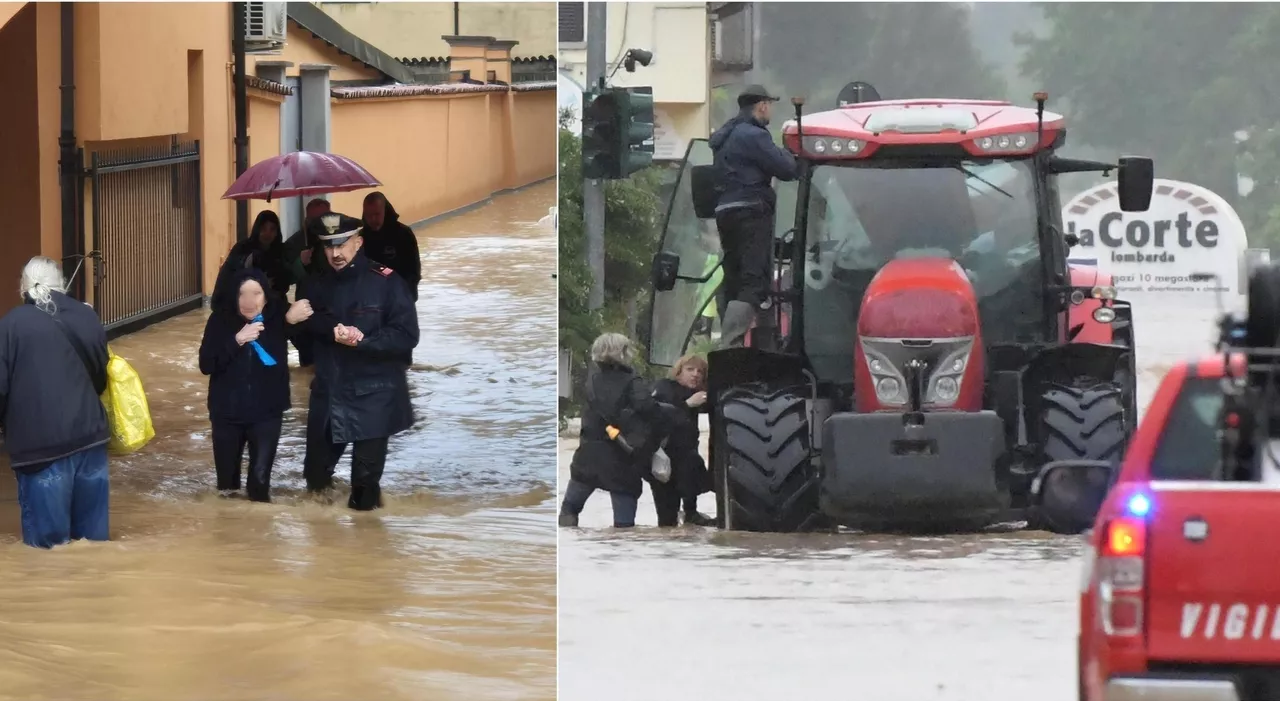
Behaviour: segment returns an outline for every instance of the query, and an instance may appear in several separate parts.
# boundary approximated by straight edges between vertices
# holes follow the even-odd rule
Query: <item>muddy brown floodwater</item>
[[[555,201],[555,184],[549,183],[496,198],[488,205],[419,230],[424,279],[418,305],[422,337],[409,378],[419,423],[393,440],[384,481],[386,509],[361,514],[304,499],[301,466],[309,372],[298,370],[292,349],[294,409],[288,414],[269,505],[223,500],[214,495],[204,379],[195,363],[206,312],[194,312],[112,342],[113,349],[136,366],[148,391],[157,437],[141,454],[112,460],[112,540],[40,551],[20,545],[14,479],[0,471],[0,700],[94,701],[542,700],[555,698],[556,548],[553,517],[555,422],[555,231],[537,223]],[[349,457],[337,469],[340,479],[349,476]]]
[[[1071,701],[1076,699],[1075,662],[1081,539],[998,527],[987,533],[941,537],[908,537],[862,534],[785,535],[727,532],[693,527],[659,530],[647,488],[633,532],[614,531],[607,493],[593,495],[580,519],[581,528],[560,530],[560,701],[646,701],[662,698],[768,701],[807,697],[909,701]],[[1179,357],[1208,351],[1213,313],[1190,319],[1184,313],[1139,327],[1139,402],[1144,408],[1164,371]],[[564,437],[560,444],[560,484],[563,489],[576,439]],[[714,495],[702,495],[702,512],[715,513]],[[602,695],[601,679],[619,679]]]

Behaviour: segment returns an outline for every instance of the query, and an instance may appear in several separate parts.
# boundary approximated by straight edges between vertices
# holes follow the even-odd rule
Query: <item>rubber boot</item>
[[[727,348],[744,347],[746,335],[756,317],[755,309],[749,303],[735,300],[728,303],[722,322],[721,331],[720,348]]]
[[[692,525],[704,527],[708,527],[716,525],[716,520],[695,510],[690,511],[686,510],[684,517],[684,521],[686,525]]]
[[[563,527],[570,528],[578,526],[578,515],[571,513],[562,511],[559,515],[558,520],[558,526]]]

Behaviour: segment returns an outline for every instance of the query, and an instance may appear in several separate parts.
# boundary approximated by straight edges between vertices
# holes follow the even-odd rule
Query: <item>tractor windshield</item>
[[[874,275],[889,261],[905,257],[940,256],[956,259],[966,269],[978,297],[985,343],[1034,341],[1044,328],[1043,279],[1037,230],[1034,165],[1026,160],[956,161],[923,167],[877,164],[823,164],[813,171],[808,202],[807,254],[805,258],[804,330],[806,351],[820,377],[832,379],[851,377],[857,317],[862,297]]]

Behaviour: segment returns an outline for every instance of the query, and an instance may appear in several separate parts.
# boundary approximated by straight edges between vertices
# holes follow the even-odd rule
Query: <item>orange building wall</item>
[[[508,189],[556,176],[558,164],[557,153],[557,101],[555,89],[546,91],[514,93],[513,117],[511,122],[513,134],[513,160],[514,180],[507,185]]]
[[[280,154],[280,119],[283,97],[250,89],[248,103],[249,161],[250,165]],[[262,200],[249,200],[249,214],[250,228],[258,213],[269,209],[279,213],[279,201],[268,203]]]
[[[211,290],[218,269],[234,240],[235,204],[220,197],[234,179],[233,107],[230,10],[224,3],[75,3],[75,134],[88,162],[94,151],[168,142],[172,135],[201,141],[204,289]],[[533,93],[496,93],[332,101],[332,149],[361,163],[387,183],[384,190],[409,224],[483,200],[496,192],[555,176],[555,91]],[[10,254],[0,261],[0,314],[15,303],[19,266],[32,254],[62,258],[61,191],[58,175],[60,116],[60,4],[29,3],[12,12],[10,3],[0,7],[0,84],[13,101],[0,115],[0,202],[8,222],[2,229]],[[249,105],[250,163],[279,154],[279,97],[252,90]],[[334,80],[374,77],[373,73],[295,30],[282,58],[295,63],[335,64]],[[364,191],[334,196],[336,207],[358,216]],[[92,249],[92,198],[85,196],[86,245]],[[277,204],[251,203],[251,215]]]
[[[37,67],[28,57],[35,50],[37,13],[35,6],[27,6],[11,18],[0,32],[0,85],[5,86],[9,103],[0,113],[0,153],[4,153],[5,165],[0,170],[0,211],[5,212],[5,224],[0,229],[7,253],[0,257],[0,314],[20,302],[17,292],[20,271],[27,259],[40,252],[41,210],[40,181],[29,174],[39,170],[39,143],[30,137],[38,130]]]
[[[555,91],[521,93],[489,93],[332,101],[331,149],[360,163],[385,184],[382,189],[406,223],[413,223],[482,201],[503,190],[516,188],[556,175]],[[331,195],[335,210],[358,217],[366,191]]]

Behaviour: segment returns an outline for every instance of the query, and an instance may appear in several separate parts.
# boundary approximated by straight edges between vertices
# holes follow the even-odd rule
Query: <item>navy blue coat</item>
[[[5,446],[15,470],[34,474],[51,462],[108,442],[109,434],[107,419],[100,397],[107,385],[107,342],[105,332],[94,310],[87,305],[55,291],[52,296],[57,316],[68,330],[78,338],[89,359],[88,368],[57,322],[28,299],[0,319],[0,423],[5,433]]]
[[[370,261],[361,250],[342,270],[311,276],[302,284],[297,298],[310,300],[314,314],[305,324],[306,330],[315,340],[315,376],[311,390],[308,424],[318,426],[327,420],[335,444],[387,437],[412,427],[413,417],[407,382],[407,371],[420,336],[415,305],[405,280],[384,266]],[[357,327],[365,337],[353,348],[336,342],[333,329],[339,324]]]
[[[713,151],[715,168],[721,189],[719,205],[738,202],[745,202],[764,207],[771,213],[776,208],[776,196],[771,185],[773,177],[785,181],[795,180],[798,174],[796,159],[792,154],[774,143],[767,129],[745,110],[710,135],[709,144]]]

